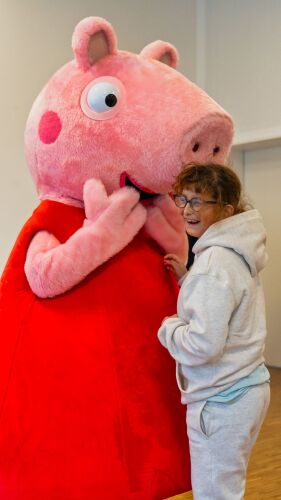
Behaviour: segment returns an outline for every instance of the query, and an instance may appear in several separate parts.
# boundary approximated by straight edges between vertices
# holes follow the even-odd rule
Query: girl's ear
[[[230,204],[226,204],[225,206],[224,204],[223,210],[225,218],[232,216],[234,213],[234,207]]]

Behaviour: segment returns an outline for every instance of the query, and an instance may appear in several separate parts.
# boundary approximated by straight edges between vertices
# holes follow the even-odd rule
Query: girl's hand
[[[167,269],[171,271],[176,275],[177,279],[180,279],[187,271],[186,267],[184,263],[177,255],[173,254],[166,254],[164,258],[164,265]]]

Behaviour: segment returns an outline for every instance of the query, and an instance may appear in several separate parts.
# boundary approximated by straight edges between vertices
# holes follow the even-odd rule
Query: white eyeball
[[[81,108],[85,115],[94,120],[104,120],[112,118],[120,109],[124,96],[125,91],[122,83],[117,78],[106,76],[98,78],[91,82],[87,86],[83,91],[81,97]]]

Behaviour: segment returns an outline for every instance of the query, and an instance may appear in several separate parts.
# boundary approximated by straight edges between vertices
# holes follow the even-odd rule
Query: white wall
[[[281,98],[280,94],[281,84],[281,68],[280,59],[281,37],[281,0],[197,0],[204,12],[203,17],[202,36],[205,42],[201,60],[204,76],[206,90],[232,114],[236,124],[237,142],[243,141],[245,137],[261,137],[268,132],[272,135],[281,135]]]
[[[254,150],[245,152],[244,163],[244,171],[245,189],[253,200],[254,204],[260,211],[263,217],[267,232],[268,239],[267,246],[269,257],[268,263],[262,274],[265,292],[267,314],[268,336],[266,348],[266,358],[268,363],[273,366],[281,366],[281,338],[280,334],[281,316],[281,227],[280,219],[281,209],[280,189],[281,183],[281,147],[276,147],[259,150]]]
[[[90,15],[105,17],[115,28],[120,49],[138,52],[147,44],[157,39],[168,40],[178,48],[181,58],[179,70],[194,80],[196,71],[195,52],[196,38],[195,34],[196,26],[195,20],[196,0],[79,0],[23,0],[0,0],[0,53],[1,67],[0,90],[0,107],[1,111],[0,130],[1,157],[0,174],[0,272],[3,267],[15,239],[21,227],[37,204],[38,200],[24,160],[23,147],[23,136],[26,119],[32,103],[44,84],[55,71],[72,57],[71,38],[74,27],[82,19]]]
[[[200,59],[197,63],[197,78],[202,87],[231,113],[235,121],[236,135],[235,141],[239,146],[234,149],[231,156],[244,183],[245,190],[253,200],[254,204],[262,213],[268,233],[268,245],[269,261],[263,275],[268,321],[268,338],[266,350],[266,357],[268,364],[281,367],[281,337],[279,331],[281,320],[280,300],[281,296],[281,226],[280,222],[281,206],[280,188],[281,184],[281,147],[270,147],[281,144],[281,67],[280,58],[281,36],[281,0],[198,0],[201,23],[198,28],[201,34]]]

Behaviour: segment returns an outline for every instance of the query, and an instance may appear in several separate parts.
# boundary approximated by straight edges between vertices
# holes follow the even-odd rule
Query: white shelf
[[[233,149],[236,150],[241,150],[241,151],[257,149],[279,146],[281,145],[281,126],[260,130],[255,130],[246,132],[242,132],[235,134],[233,144]]]

